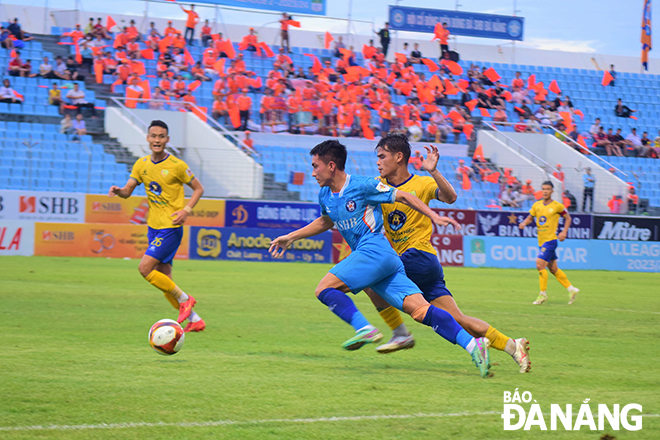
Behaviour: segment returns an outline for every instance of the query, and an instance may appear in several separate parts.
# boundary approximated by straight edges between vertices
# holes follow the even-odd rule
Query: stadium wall
[[[119,258],[140,258],[147,245],[145,226],[148,206],[145,198],[110,199],[103,195],[57,194],[2,190],[0,194],[0,255],[85,256]],[[184,239],[176,258],[222,260],[273,261],[267,251],[272,239],[308,224],[320,214],[318,205],[309,203],[202,199],[192,212],[185,226]],[[445,209],[435,209],[437,213],[456,219],[462,229],[435,225],[431,240],[443,265],[451,266],[511,268],[534,268],[538,247],[536,227],[531,225],[521,230],[517,227],[529,213],[525,212],[503,212]],[[612,270],[643,272],[660,272],[660,218],[574,214],[567,240],[559,244],[558,255],[561,267],[567,269]],[[282,262],[336,263],[350,254],[350,249],[337,230],[297,242]],[[564,226],[561,218],[559,229]]]

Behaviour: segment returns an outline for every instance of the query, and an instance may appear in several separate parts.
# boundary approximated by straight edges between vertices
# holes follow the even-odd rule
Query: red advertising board
[[[463,266],[464,257],[463,248],[463,237],[460,235],[448,235],[432,234],[431,241],[433,246],[436,250],[440,261],[443,266]]]
[[[456,230],[452,225],[442,226],[434,225],[434,234],[448,235],[473,236],[477,235],[476,216],[476,211],[470,210],[446,209],[441,209],[433,208],[433,210],[441,216],[447,216],[457,221],[461,226],[461,230]]]

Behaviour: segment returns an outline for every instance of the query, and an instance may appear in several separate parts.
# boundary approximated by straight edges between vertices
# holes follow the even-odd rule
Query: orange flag
[[[300,28],[301,26],[300,22],[299,21],[291,20],[287,20],[288,25],[294,27]]]
[[[485,180],[492,183],[499,183],[500,173],[498,172],[494,172],[485,177],[484,180]]]
[[[449,79],[445,79],[444,83],[445,85],[445,89],[444,94],[447,95],[454,95],[458,94],[459,90],[453,85]]]
[[[429,69],[431,73],[435,72],[435,71],[439,70],[439,68],[437,64],[431,59],[425,58],[423,58],[422,61]]]
[[[150,49],[145,49],[140,51],[140,53],[143,59],[152,60],[156,59],[155,58],[153,49],[152,49],[148,48]]]
[[[468,107],[471,112],[473,111],[476,106],[478,102],[478,100],[476,99],[475,99],[465,102],[465,106]]]
[[[387,78],[387,84],[392,85],[394,82],[396,78],[396,74],[395,76],[394,72],[391,72]]]
[[[473,124],[464,124],[463,129],[463,133],[465,134],[467,139],[470,140],[474,128]]]
[[[213,64],[213,69],[218,72],[219,75],[221,76],[225,76],[224,69],[225,59],[227,58],[222,58]]]
[[[259,89],[263,86],[261,77],[254,77],[251,82],[251,86],[257,89]]]
[[[481,144],[478,144],[473,154],[473,158],[474,160],[478,159],[485,160],[485,158],[483,152],[483,148]]]
[[[466,191],[471,189],[471,182],[466,172],[462,172],[462,189]]]
[[[226,39],[228,40],[225,40],[223,45],[220,51],[225,53],[229,59],[234,59],[236,55],[236,53],[232,43],[230,39]]]
[[[466,92],[469,85],[469,81],[465,80],[466,79],[462,79],[457,82],[457,86],[462,92]]]
[[[480,107],[480,112],[482,117],[489,117],[491,116],[488,110],[489,109],[481,108]]]
[[[463,69],[459,64],[455,62],[450,60],[442,59],[441,64],[445,65],[449,69],[452,74],[457,76],[463,74]]]
[[[195,62],[192,56],[186,47],[185,49],[184,47],[184,58],[187,64],[190,65],[194,65],[195,63]]]
[[[117,33],[114,40],[113,46],[115,49],[121,46],[121,40],[120,42],[121,33]]]
[[[138,84],[143,89],[144,93],[142,97],[145,101],[151,99],[151,93],[150,84],[148,80],[145,80]]]
[[[560,89],[556,80],[552,80],[549,86],[549,90],[554,93],[557,94],[561,93],[561,89]]]
[[[324,39],[324,45],[325,49],[329,49],[330,47],[330,43],[335,40],[334,39],[332,35],[328,32],[326,31]]]
[[[375,136],[373,131],[369,125],[365,123],[361,125],[364,137],[369,140],[374,140]]]
[[[115,25],[116,27],[116,22],[114,21],[110,15],[108,15],[106,21],[106,27],[108,32],[112,32],[111,30]]]
[[[636,116],[630,115],[630,118],[635,120],[639,120],[638,119]]]
[[[483,73],[493,84],[501,79],[501,76],[491,67],[484,71]]]
[[[439,22],[437,22],[434,28],[434,38],[430,41],[434,41],[436,39],[441,39],[443,35],[443,31],[444,29],[441,23]]]
[[[352,53],[349,49],[341,48],[339,48],[339,52],[340,52],[342,56],[341,57],[344,61],[348,62],[349,59]]]
[[[313,61],[312,72],[318,74],[323,68],[323,67],[318,58],[316,55],[312,54],[303,54],[306,56],[310,57]]]
[[[563,119],[564,124],[567,129],[571,127],[572,127],[572,120],[571,113],[569,112],[559,112],[559,114]]]
[[[427,104],[425,105],[424,106],[424,112],[427,113],[434,113],[438,111],[438,107],[435,105],[431,104]]]
[[[24,95],[20,94],[20,93],[14,90],[13,92],[15,97],[22,101],[24,101]]]
[[[453,120],[454,121],[459,123],[464,121],[464,119],[457,111],[453,110],[452,111],[448,113],[446,117]]]
[[[579,145],[580,145],[587,151],[589,151],[585,140],[583,136],[579,134],[577,140]]]
[[[139,98],[141,94],[140,92],[128,87],[126,89],[126,98],[129,98],[125,101],[125,105],[130,108],[136,108],[137,103],[137,99]]]
[[[132,70],[140,76],[141,76],[146,74],[146,70],[143,62],[133,61],[131,64]]]
[[[376,49],[375,47],[367,46],[366,43],[363,47],[362,52],[365,59],[371,59],[376,53]]]
[[[528,88],[532,88],[535,86],[536,80],[535,74],[531,74],[533,75],[530,75],[527,81],[528,85]]]
[[[584,120],[584,115],[582,111],[578,109],[575,109],[574,112],[574,114],[580,116],[581,120]]]
[[[172,38],[168,36],[160,40],[158,44],[160,53],[162,54],[166,52],[167,52],[168,47],[172,44]]]
[[[259,43],[259,45],[264,51],[266,55],[266,57],[270,58],[275,56],[275,55],[271,48],[263,41]]]
[[[95,62],[94,65],[94,71],[97,84],[99,84],[103,83],[103,66],[101,63]]]
[[[504,97],[507,102],[511,102],[512,98],[512,96],[511,92],[507,91],[506,91],[502,93],[502,97]]]
[[[407,61],[407,57],[405,54],[399,53],[395,53],[395,58],[398,63],[405,64]]]
[[[191,92],[195,91],[195,90],[201,86],[201,81],[199,80],[197,80],[188,85],[188,90]]]
[[[237,106],[232,106],[232,107],[228,109],[228,115],[229,113],[231,123],[234,128],[238,128],[241,124],[240,119],[240,114],[239,110]]]
[[[444,89],[442,82],[442,81],[437,75],[433,75],[431,79],[428,82],[428,86],[432,89],[438,88],[441,91],[445,90]]]
[[[418,98],[419,96],[421,102],[433,103],[434,102],[434,98],[433,94],[429,88],[423,88],[417,87],[418,93]]]
[[[204,122],[207,122],[207,116],[208,108],[206,107],[200,107],[194,106],[196,107],[192,107],[191,111]]]
[[[613,79],[614,79],[610,73],[608,72],[610,71],[604,71],[602,82],[601,82],[603,86],[608,86]]]

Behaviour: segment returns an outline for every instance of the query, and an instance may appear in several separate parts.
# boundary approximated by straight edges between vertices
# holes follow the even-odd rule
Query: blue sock
[[[472,338],[456,321],[449,313],[432,305],[431,304],[423,321],[423,324],[429,326],[438,334],[453,344],[459,343],[458,344],[465,348]],[[468,338],[466,342],[465,338],[466,334]]]
[[[362,328],[370,325],[369,323],[359,310],[355,306],[351,298],[344,293],[336,289],[328,288],[321,292],[318,298],[321,302],[330,308],[330,310],[343,320],[352,326],[356,331]]]

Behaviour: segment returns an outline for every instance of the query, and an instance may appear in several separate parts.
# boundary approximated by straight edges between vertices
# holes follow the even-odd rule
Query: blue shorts
[[[409,249],[399,256],[405,268],[406,274],[410,280],[414,282],[422,292],[424,297],[429,303],[435,299],[447,295],[452,296],[445,283],[443,269],[436,255],[416,249]]]
[[[404,297],[420,293],[420,289],[406,276],[405,269],[400,259],[386,241],[386,248],[378,244],[367,243],[354,251],[346,258],[332,268],[330,272],[346,284],[353,293],[357,293],[367,287],[371,288],[391,305],[402,311]]]
[[[557,260],[556,249],[558,244],[556,239],[543,243],[539,248],[539,253],[536,258],[549,262],[553,260]]]
[[[160,229],[154,229],[150,227],[148,229],[148,236],[149,246],[145,254],[150,256],[158,260],[164,264],[172,264],[172,261],[181,243],[183,235],[183,227]]]

